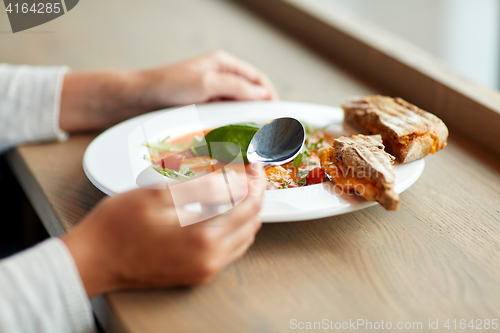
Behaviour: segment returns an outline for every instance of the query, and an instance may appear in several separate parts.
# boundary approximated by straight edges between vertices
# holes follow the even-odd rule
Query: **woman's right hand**
[[[204,284],[214,277],[220,270],[242,256],[253,243],[261,224],[258,214],[260,210],[265,186],[263,171],[260,166],[250,166],[247,180],[248,194],[242,202],[225,214],[217,216],[206,221],[184,227],[180,226],[170,190],[157,190],[139,189],[104,199],[91,211],[77,227],[62,237],[74,259],[89,297],[113,290],[128,288],[144,288]],[[221,189],[215,180],[206,176],[199,179],[206,183],[203,189],[194,190],[189,193],[190,199],[215,200],[228,188]]]

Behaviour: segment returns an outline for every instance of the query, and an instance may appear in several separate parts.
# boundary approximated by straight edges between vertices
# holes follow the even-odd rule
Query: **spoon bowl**
[[[252,139],[247,150],[247,158],[250,163],[260,162],[265,165],[271,165],[275,166],[284,164],[293,160],[301,151],[304,145],[305,139],[305,130],[302,124],[295,118],[286,117],[272,120],[259,129]]]

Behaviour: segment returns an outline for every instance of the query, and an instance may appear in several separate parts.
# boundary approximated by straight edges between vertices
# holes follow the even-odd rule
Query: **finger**
[[[265,172],[263,168],[262,164],[257,162],[258,163],[251,163],[247,168],[247,184],[249,192],[261,199],[264,195],[266,187],[267,182],[266,181]]]
[[[259,218],[258,220],[251,222],[253,223],[249,225],[254,228],[248,232],[251,234],[243,236],[238,243],[236,242],[233,243],[234,248],[229,252],[225,260],[224,267],[230,264],[243,256],[254,243],[256,235],[260,229],[262,225]]]
[[[154,211],[154,218],[151,219],[150,226],[157,226],[166,227],[164,226],[173,227],[181,227],[179,219],[179,212],[172,206],[168,207],[164,207],[164,209],[159,209]],[[166,233],[172,232],[170,228],[164,229]],[[163,229],[159,229],[159,233],[161,233]]]
[[[264,173],[262,167],[258,165],[249,166],[248,181],[248,196],[227,214],[219,216],[216,219],[218,224],[228,227],[220,228],[220,232],[221,238],[229,234],[258,215],[260,211],[265,190],[265,180],[263,175]]]
[[[139,188],[117,195],[116,197],[128,198],[132,202],[141,203],[145,203],[149,205],[165,207],[173,205],[173,199],[169,190],[161,189],[151,189]]]
[[[256,233],[260,230],[262,223],[259,216],[255,215],[249,220],[245,223],[241,225],[230,233],[225,236],[221,241],[221,245],[226,249],[228,253],[232,252],[242,244],[246,242],[255,238]]]
[[[166,189],[148,189],[140,188],[121,194],[133,201],[142,202],[161,208],[168,207],[174,205],[181,207],[187,204],[196,202],[205,205],[216,205],[231,204],[231,200],[240,202],[239,201],[248,194],[248,183],[247,176],[244,172],[226,171],[226,176],[223,175],[221,169],[207,175],[190,180],[173,184],[167,184]]]
[[[209,177],[215,174],[202,177],[207,179],[214,178],[217,182],[211,182],[201,178],[198,182],[194,180],[187,183],[177,185],[171,188],[174,203],[174,207],[177,212],[179,221],[182,226],[188,225],[208,220],[209,224],[217,225],[221,227],[217,233],[221,239],[235,228],[244,223],[247,216],[252,216],[252,204],[256,210],[253,215],[258,214],[265,184],[262,167],[258,165],[254,165],[248,167],[248,176],[243,177],[244,173],[238,173],[230,171],[226,173],[226,179],[219,177]],[[247,208],[246,213],[236,217],[229,212],[229,217],[223,214],[228,211],[232,212],[231,207],[242,205],[242,199],[247,196],[243,203]],[[247,195],[250,191],[252,196],[257,197],[258,203],[249,203]],[[197,183],[202,181],[209,186],[199,186]],[[190,202],[197,202],[195,206],[185,204]],[[225,180],[230,183],[226,185]],[[197,184],[193,188],[192,184]],[[187,185],[187,189],[182,187]],[[228,223],[231,225],[227,228]]]
[[[151,200],[162,209],[167,208],[173,208],[176,213],[176,220],[182,225],[188,225],[211,219],[211,223],[222,226],[218,232],[221,237],[228,234],[233,230],[237,228],[253,217],[257,215],[260,209],[262,198],[265,188],[265,181],[263,168],[258,164],[253,164],[248,167],[248,176],[244,176],[235,172],[233,178],[229,177],[231,184],[231,188],[232,199],[229,195],[228,187],[223,179],[215,177],[213,173],[209,175],[170,187],[166,190],[140,190],[147,191],[150,196],[147,200]],[[248,196],[227,214],[221,216],[217,209],[221,205],[231,206],[235,202],[239,202],[238,196],[244,193]],[[195,202],[200,203],[206,207],[212,207],[212,210],[192,211],[193,207],[186,208],[186,204]],[[162,196],[173,197],[171,206],[166,206],[162,200],[160,200]],[[228,172],[228,176],[232,174]]]
[[[255,84],[262,84],[263,75],[255,68],[249,64],[225,52],[220,51],[215,53],[215,57],[217,66],[219,71],[223,72],[232,73],[241,76],[245,78],[249,81]]]
[[[224,266],[227,266],[242,257],[249,249],[253,244],[254,243],[254,239],[252,239],[245,243],[241,244],[238,248],[234,250],[228,258],[227,258]]]
[[[247,175],[243,172],[227,171],[225,177],[221,169],[198,178],[193,179],[175,184],[168,185],[168,189],[171,194],[173,201],[176,205],[184,205],[190,203],[198,202],[205,205],[231,204],[231,194],[234,200],[239,200],[248,193]],[[227,182],[231,185],[229,186]]]
[[[221,98],[225,98],[235,100],[260,100],[269,99],[273,92],[268,88],[259,84],[255,84],[240,76],[230,73],[222,73],[214,72],[216,73],[211,73],[207,79],[207,86],[208,99]]]
[[[263,86],[270,94],[264,99],[274,100],[278,100],[278,95],[273,85],[267,76],[257,69],[251,65],[231,55],[224,52],[218,52],[216,57],[218,61],[219,69],[222,72],[226,72],[235,74],[244,77],[251,82],[255,84]]]

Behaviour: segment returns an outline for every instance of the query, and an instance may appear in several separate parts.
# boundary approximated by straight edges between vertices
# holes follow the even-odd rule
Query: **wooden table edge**
[[[21,185],[25,193],[36,212],[39,216],[50,237],[58,237],[64,234],[65,232],[61,222],[57,216],[40,185],[35,178],[34,174],[29,168],[23,159],[18,149],[15,148],[6,153],[6,158],[12,171]]]

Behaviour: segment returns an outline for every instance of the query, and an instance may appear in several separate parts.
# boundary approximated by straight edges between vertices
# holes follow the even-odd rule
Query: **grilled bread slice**
[[[387,210],[397,210],[400,201],[398,195],[394,190],[395,179],[393,165],[394,157],[384,151],[384,146],[380,135],[370,136],[357,135],[349,137],[340,137],[334,140],[332,146],[322,151],[320,156],[321,166],[330,179],[347,192],[355,192],[370,201],[377,201]]]
[[[399,163],[407,163],[421,158],[444,148],[447,144],[448,130],[446,126],[438,117],[415,106],[400,98],[396,98],[374,95],[365,97],[346,103],[342,106],[345,114],[345,121],[357,128],[364,134],[372,135],[380,133],[387,151],[394,156]]]

